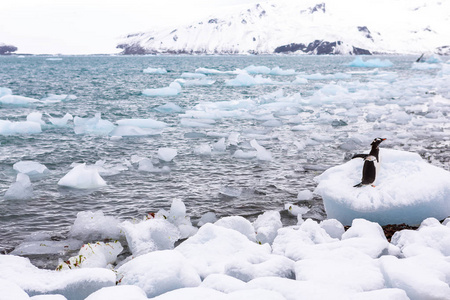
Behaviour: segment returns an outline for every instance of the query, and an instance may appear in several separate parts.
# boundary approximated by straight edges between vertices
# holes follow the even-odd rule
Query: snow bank
[[[0,255],[0,280],[5,280],[18,286],[30,296],[45,294],[60,294],[64,296],[68,299],[78,300],[82,300],[94,292],[102,288],[115,285],[116,276],[113,271],[102,268],[97,268],[81,269],[59,272],[39,269],[32,265],[28,259],[16,256],[8,255]]]
[[[93,189],[101,187],[106,186],[106,182],[103,179],[99,174],[97,169],[93,166],[88,166],[84,163],[74,167],[71,171],[70,171],[62,178],[58,181],[58,185],[72,188],[81,189]]]
[[[353,67],[361,67],[374,68],[385,67],[389,67],[393,66],[393,63],[387,59],[383,60],[377,58],[375,59],[369,59],[366,61],[363,60],[362,57],[358,56],[352,62],[348,64],[348,66]]]
[[[139,287],[146,293],[147,297],[154,297],[172,290],[188,287],[193,287],[198,286],[201,282],[199,275],[196,271],[179,252],[172,250],[166,250],[146,254],[138,257],[124,264],[117,270],[119,279],[121,285],[135,285]]]
[[[363,218],[383,224],[418,224],[423,220],[429,217],[434,217],[438,219],[442,219],[450,215],[450,172],[444,170],[429,164],[421,159],[418,154],[402,151],[386,149],[380,149],[381,164],[379,174],[375,183],[375,187],[369,186],[357,188],[352,187],[360,182],[362,171],[363,161],[359,159],[354,159],[342,165],[331,168],[316,178],[318,185],[314,192],[322,196],[328,217],[337,219],[345,225],[349,225],[354,218]]]

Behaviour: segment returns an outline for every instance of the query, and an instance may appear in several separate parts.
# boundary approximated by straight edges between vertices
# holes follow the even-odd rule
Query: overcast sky
[[[0,43],[10,44],[18,47],[17,53],[50,54],[80,54],[113,53],[120,52],[115,48],[119,37],[129,33],[146,31],[156,27],[174,26],[192,21],[238,4],[264,2],[256,0],[0,0]]]

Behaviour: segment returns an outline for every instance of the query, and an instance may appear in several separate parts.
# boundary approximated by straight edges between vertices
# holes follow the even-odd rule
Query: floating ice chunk
[[[122,222],[119,227],[124,231],[128,245],[134,256],[142,255],[153,251],[170,249],[174,249],[174,244],[180,237],[180,232],[176,226],[164,219],[157,218],[153,218],[134,224],[129,221]]]
[[[150,253],[137,257],[123,265],[117,270],[121,285],[134,285],[143,289],[148,297],[152,298],[170,291],[186,287],[195,287],[201,284],[201,279],[196,271],[179,252],[170,250],[160,251]]]
[[[169,113],[167,114],[174,113],[179,113],[183,111],[183,109],[178,105],[170,102],[163,105],[156,107],[155,110],[162,113]]]
[[[257,151],[251,151],[245,152],[242,150],[239,149],[235,151],[233,155],[234,158],[243,159],[249,159],[256,158],[257,154]]]
[[[42,119],[42,113],[38,112],[33,112],[29,114],[28,114],[27,118],[27,122],[35,122],[41,125],[45,125],[45,123]]]
[[[199,68],[195,70],[196,73],[207,74],[217,75],[218,74],[222,74],[226,73],[215,69],[205,68],[201,67],[203,68]]]
[[[123,235],[120,230],[119,225],[120,221],[116,218],[112,216],[105,216],[102,211],[82,211],[77,213],[77,217],[72,226],[70,227],[69,234],[70,237],[85,241],[93,241],[109,239],[121,239]]]
[[[8,120],[0,120],[0,135],[5,135],[26,134],[30,134],[41,133],[42,131],[41,126],[39,123],[26,121],[12,122]]]
[[[93,189],[101,187],[106,186],[106,183],[99,174],[98,169],[92,166],[88,166],[84,163],[74,167],[71,171],[70,171],[62,178],[58,181],[58,185],[72,188],[81,189]]]
[[[178,95],[181,91],[182,89],[181,85],[177,82],[172,82],[169,86],[169,87],[150,89],[144,89],[142,93],[147,96],[154,96],[152,97],[161,96],[174,96]]]
[[[425,63],[432,64],[438,64],[442,63],[442,59],[437,55],[435,54],[433,54],[425,60]]]
[[[305,206],[301,206],[295,205],[291,203],[286,203],[284,206],[284,207],[288,212],[294,216],[301,216],[306,213],[310,210],[309,208]]]
[[[79,300],[83,300],[92,293],[104,287],[114,286],[116,281],[116,276],[113,271],[101,268],[80,269],[62,272],[39,269],[31,264],[27,258],[10,255],[0,255],[0,268],[2,271],[0,274],[0,280],[5,279],[18,285],[30,296],[58,294],[62,295],[68,299]]]
[[[127,125],[119,125],[119,126],[113,129],[109,134],[109,135],[117,137],[140,136],[159,135],[162,131],[160,129],[144,128],[135,126]]]
[[[328,74],[314,73],[316,74],[302,75],[298,76],[301,78],[302,77],[308,80],[332,80],[349,79],[351,78],[351,74],[343,73]]]
[[[52,115],[48,115],[49,117],[49,122],[56,126],[61,127],[67,126],[67,122],[70,120],[73,120],[73,116],[71,114],[67,113],[61,118],[57,118],[50,116]]]
[[[4,196],[5,200],[25,200],[33,198],[33,190],[30,179],[28,175],[22,173],[18,173],[16,179],[16,181],[9,187]]]
[[[18,172],[26,174],[31,177],[44,175],[48,173],[50,173],[49,172],[48,168],[44,165],[38,162],[30,161],[19,161],[13,165],[13,169]]]
[[[437,69],[441,69],[441,66],[437,64],[431,63],[420,63],[414,62],[411,67],[411,69],[416,70],[424,70]]]
[[[184,118],[180,120],[180,124],[182,127],[186,127],[197,128],[195,127],[204,128],[208,128],[213,126],[211,125],[215,123],[215,121],[214,120],[200,119],[188,119]]]
[[[74,118],[74,126],[75,124],[74,130],[76,134],[102,134],[106,135],[110,133],[116,127],[111,121],[101,119],[101,113],[96,113],[94,117],[90,118],[82,118],[78,116]]]
[[[291,83],[294,84],[306,84],[308,83],[308,79],[305,78],[301,76],[297,76],[295,80]]]
[[[226,80],[225,83],[226,86],[243,86],[264,85],[271,85],[284,84],[283,82],[279,82],[275,81],[270,78],[265,78],[260,75],[257,75],[254,77],[248,74],[244,73],[238,75],[235,79]]]
[[[172,148],[159,148],[158,151],[158,158],[161,160],[168,162],[172,161],[174,158],[178,153],[176,149]]]
[[[118,286],[106,287],[101,289],[95,292],[88,296],[85,300],[106,300],[104,299],[113,300],[121,300],[125,299],[136,300],[148,300],[147,296],[143,289],[135,285],[116,285]],[[50,300],[52,299],[47,299]]]
[[[167,70],[163,68],[152,68],[150,67],[145,69],[144,68],[143,73],[152,74],[166,74],[167,72]]]
[[[191,86],[208,86],[213,85],[216,81],[217,80],[203,79],[197,79],[189,80],[181,79],[177,79],[176,82],[180,84],[180,85],[184,87]]]
[[[228,144],[231,145],[236,146],[240,143],[239,142],[240,133],[236,132],[231,132],[228,137]]]
[[[152,162],[151,159],[145,158],[143,160],[142,158],[139,162],[138,170],[141,171],[153,173],[168,173],[170,172],[170,168],[168,166],[164,166],[161,168],[155,167]]]
[[[181,74],[181,78],[195,78],[199,79],[207,77],[205,76],[207,75],[200,73],[196,73],[186,72]]]
[[[405,223],[414,225],[429,217],[434,217],[438,219],[442,219],[450,215],[450,206],[447,200],[450,196],[450,172],[431,165],[421,159],[418,154],[402,151],[386,149],[381,149],[380,154],[381,164],[375,187],[370,186],[359,188],[352,187],[360,182],[363,162],[358,159],[354,159],[342,165],[331,168],[315,179],[318,183],[315,193],[321,195],[323,199],[328,218],[335,218],[345,225],[349,225],[354,218],[363,218],[377,222],[383,225]]]
[[[0,98],[0,103],[4,105],[21,106],[27,106],[31,104],[41,103],[40,102],[40,101],[36,99],[27,97],[9,94],[7,94],[1,97]]]
[[[256,158],[260,160],[268,161],[272,160],[272,156],[270,152],[260,145],[258,143],[256,140],[252,140],[250,143],[253,148],[256,149],[257,153],[256,154]]]
[[[62,262],[58,265],[57,270],[65,270],[77,268],[105,268],[109,265],[113,264],[116,260],[118,255],[123,251],[123,247],[119,241],[114,241],[105,243],[103,242],[88,243],[82,246],[79,251],[78,255],[70,258],[66,261]]]
[[[167,127],[167,123],[148,118],[149,119],[122,119],[117,121],[116,123],[121,126],[134,126],[142,128],[154,128],[159,129]]]
[[[393,63],[387,59],[385,60],[381,60],[377,58],[375,59],[370,59],[366,61],[363,61],[362,57],[358,56],[352,61],[352,62],[348,64],[348,66],[353,67],[365,67],[372,68],[389,67],[393,66]]]
[[[220,140],[215,143],[214,143],[212,147],[214,151],[219,152],[224,152],[226,151],[226,147],[225,138],[221,138]]]
[[[312,199],[313,197],[313,192],[312,192],[309,190],[302,190],[298,193],[297,198],[297,200],[302,201],[308,201]]]
[[[250,66],[245,68],[244,70],[249,74],[266,74],[266,75],[270,73],[271,71],[271,69],[265,66],[256,66],[252,65]]]
[[[64,101],[71,101],[77,99],[77,96],[73,95],[65,95],[67,94],[60,95],[50,94],[50,95],[41,99],[41,103],[42,102],[46,104],[58,103]]]
[[[180,234],[180,238],[183,239],[187,238],[193,235],[197,232],[197,228],[192,226],[190,219],[186,214],[186,208],[184,203],[179,199],[173,199],[170,210],[167,216],[167,220],[173,224],[178,227]]]
[[[215,213],[213,212],[208,212],[204,214],[203,214],[199,221],[198,220],[197,226],[202,226],[207,223],[215,223],[217,221],[217,217]]]
[[[207,156],[212,154],[212,150],[210,145],[205,143],[195,147],[194,149],[194,153],[197,155]]]
[[[270,120],[263,122],[261,125],[265,127],[280,127],[284,124],[279,120]]]
[[[254,221],[253,225],[255,229],[256,233],[256,241],[262,244],[267,243],[272,244],[277,234],[278,229],[282,228],[281,217],[279,211],[267,211],[262,214],[258,216],[258,218]]]
[[[12,90],[8,88],[0,87],[0,98],[6,95],[12,95]]]
[[[104,160],[100,160],[96,162],[94,166],[96,167],[98,171],[100,176],[111,176],[116,175],[122,172],[123,171],[128,170],[131,165],[129,161],[125,160],[115,163],[108,163]]]

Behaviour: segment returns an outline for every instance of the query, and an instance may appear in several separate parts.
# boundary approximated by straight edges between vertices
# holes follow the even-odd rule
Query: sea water
[[[29,105],[0,104],[0,119],[14,122],[25,121],[31,113],[40,112],[45,123],[40,133],[0,135],[0,252],[7,252],[32,235],[47,233],[55,239],[64,239],[79,211],[96,211],[125,220],[140,219],[148,213],[169,208],[175,198],[183,201],[192,220],[197,220],[206,213],[214,212],[218,216],[240,215],[252,220],[265,211],[279,210],[284,224],[297,224],[297,218],[290,215],[284,206],[290,202],[310,209],[304,216],[319,220],[326,218],[321,198],[316,195],[305,200],[298,195],[310,194],[316,186],[314,178],[328,168],[345,162],[354,152],[369,151],[371,140],[379,135],[389,139],[381,146],[416,152],[431,163],[449,170],[450,129],[448,123],[450,87],[441,81],[446,67],[445,60],[436,66],[413,68],[414,56],[379,57],[393,62],[391,67],[368,68],[350,67],[353,56],[63,56],[57,60],[42,56],[0,57],[0,87],[11,89],[13,94],[43,100]],[[117,126],[116,121],[126,119],[151,119],[166,123],[165,127],[146,135],[115,137],[108,133],[76,132],[70,119],[67,126],[53,126],[48,116],[61,118],[67,113],[80,118],[92,118],[97,114]],[[49,172],[42,176],[31,176],[33,198],[21,200],[8,200],[3,196],[18,176],[12,165],[21,161],[35,161],[47,166]],[[104,166],[108,171],[101,175],[108,185],[97,189],[76,189],[59,186],[58,181],[79,163]],[[178,93],[146,96],[143,90],[168,88],[176,79],[205,81],[197,84],[184,84]],[[158,159],[158,151],[165,148],[176,150],[176,156],[169,161]],[[138,166],[143,157],[162,172],[148,172]],[[254,141],[271,155],[254,156]],[[251,66],[243,81],[242,70]],[[165,70],[168,72],[143,72],[150,69]],[[197,79],[193,74],[206,74]],[[43,101],[49,96],[56,101]],[[66,99],[55,95],[70,95]]]

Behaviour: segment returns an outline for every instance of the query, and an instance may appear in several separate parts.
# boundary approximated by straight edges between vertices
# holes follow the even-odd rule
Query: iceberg
[[[48,168],[44,165],[38,162],[30,161],[19,161],[13,165],[13,169],[19,173],[23,173],[28,175],[32,177],[46,175],[44,174],[50,173],[49,172]]]
[[[172,161],[173,159],[177,154],[177,150],[172,148],[159,148],[158,151],[158,158],[163,161],[168,162]]]
[[[360,181],[363,163],[358,159],[351,160],[343,164],[329,169],[314,179],[319,183],[314,192],[322,196],[327,216],[338,220],[345,225],[350,225],[355,218],[362,218],[376,222],[382,225],[406,223],[412,225],[419,224],[425,219],[431,217],[443,219],[450,215],[450,172],[432,165],[422,160],[418,154],[404,151],[388,149],[380,149],[380,167],[374,187],[368,186],[358,188],[352,187]]]
[[[155,110],[161,113],[168,113],[166,114],[175,113],[179,113],[183,111],[183,109],[178,105],[170,102],[163,105],[156,107]]]
[[[0,103],[4,105],[19,106],[27,106],[31,104],[40,103],[40,101],[36,99],[28,97],[15,95],[9,94],[3,95],[5,96],[0,97]]]
[[[33,198],[33,190],[30,179],[28,175],[22,173],[18,173],[16,179],[16,181],[9,187],[4,196],[5,200],[25,200]]]
[[[106,182],[103,179],[99,174],[97,168],[92,166],[87,166],[84,162],[83,164],[77,165],[62,178],[58,181],[58,185],[78,189],[93,189],[101,187],[106,186]]]
[[[370,59],[366,61],[365,61],[359,56],[353,60],[353,61],[348,64],[348,66],[353,67],[359,67],[376,68],[389,67],[393,66],[393,63],[387,59],[383,60],[377,59],[379,58],[374,59]]]
[[[0,87],[0,98],[6,95],[12,95],[12,90],[8,88]]]
[[[49,119],[48,119],[50,123],[51,123],[55,126],[59,127],[63,127],[67,126],[67,124],[69,120],[73,120],[73,116],[71,114],[67,113],[61,118],[52,117],[51,115],[48,115]]]
[[[115,127],[113,123],[107,120],[103,120],[101,117],[101,113],[96,113],[94,117],[90,118],[86,118],[76,117],[74,119],[74,130],[76,134],[95,134],[106,135],[110,133]]]
[[[40,123],[27,121],[12,122],[8,120],[0,120],[0,135],[5,135],[26,134],[32,134],[41,133],[42,131]]]

